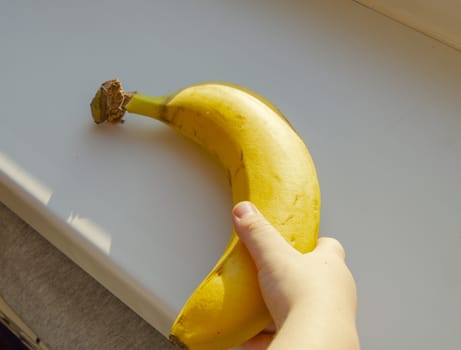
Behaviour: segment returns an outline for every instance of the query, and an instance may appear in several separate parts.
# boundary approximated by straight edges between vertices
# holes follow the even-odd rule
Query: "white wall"
[[[360,0],[356,1],[374,9],[396,20],[427,34],[456,48],[461,50],[461,0]]]

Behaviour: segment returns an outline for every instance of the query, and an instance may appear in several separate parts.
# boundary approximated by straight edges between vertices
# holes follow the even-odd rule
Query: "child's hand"
[[[318,349],[339,350],[360,349],[355,325],[356,311],[356,287],[352,276],[344,261],[345,255],[342,245],[333,238],[320,238],[316,247],[311,253],[301,254],[290,245],[284,239],[250,202],[241,202],[233,208],[233,222],[238,235],[249,251],[256,265],[261,292],[275,324],[275,332],[268,330],[255,337],[244,345],[246,350],[275,349]]]

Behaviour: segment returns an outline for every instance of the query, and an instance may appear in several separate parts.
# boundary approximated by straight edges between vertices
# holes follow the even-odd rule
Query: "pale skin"
[[[356,328],[356,286],[352,275],[345,262],[345,253],[341,244],[336,239],[323,237],[319,239],[316,247],[311,253],[301,254],[289,244],[250,202],[240,202],[232,210],[234,226],[238,235],[250,253],[258,271],[259,286],[267,307],[275,324],[241,346],[246,350],[284,350],[288,349],[323,350],[360,350],[359,340]]]

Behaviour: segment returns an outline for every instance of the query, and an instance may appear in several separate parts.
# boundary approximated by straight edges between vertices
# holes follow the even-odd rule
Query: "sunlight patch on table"
[[[0,151],[0,171],[7,175],[6,176],[10,178],[19,185],[23,189],[45,205],[49,204],[52,194],[52,190],[34,177],[19,165],[13,160],[6,155]]]
[[[110,254],[112,240],[111,235],[102,228],[95,223],[91,219],[80,217],[72,212],[66,221],[73,227],[83,236],[94,245],[103,252],[108,255]]]

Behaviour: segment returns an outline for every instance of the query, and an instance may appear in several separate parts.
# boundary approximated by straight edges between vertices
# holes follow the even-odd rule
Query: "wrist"
[[[296,305],[288,312],[285,318],[277,328],[276,336],[268,350],[303,349],[328,350],[357,350],[360,348],[355,321],[355,312],[353,312],[339,309],[330,303],[324,303],[316,302],[314,306],[313,303],[304,302]]]

